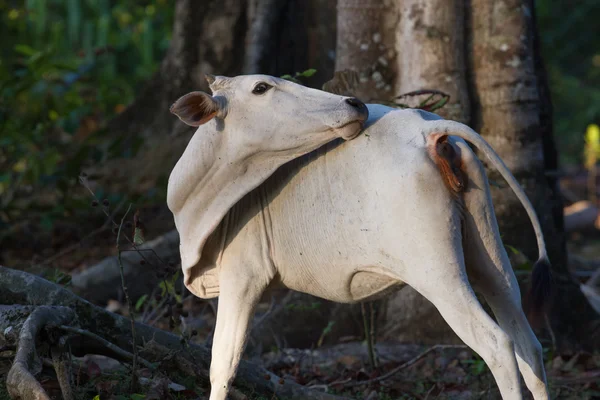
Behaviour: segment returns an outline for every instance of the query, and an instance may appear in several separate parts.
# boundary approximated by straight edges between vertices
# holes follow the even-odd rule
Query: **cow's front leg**
[[[254,313],[255,308],[262,294],[269,282],[265,277],[256,276],[248,266],[239,264],[234,267],[223,266],[219,276],[220,282],[220,292],[218,303],[217,320],[213,340],[210,374],[211,387],[210,400],[225,400],[230,386],[234,377],[245,346],[249,325]]]

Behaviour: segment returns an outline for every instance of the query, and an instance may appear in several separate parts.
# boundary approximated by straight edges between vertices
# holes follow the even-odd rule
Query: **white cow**
[[[536,276],[547,277],[548,266],[545,246],[537,216],[520,186],[488,144],[467,126],[422,111],[394,109],[379,105],[368,105],[370,115],[362,135],[351,141],[331,140],[336,137],[353,138],[365,115],[362,102],[307,88],[266,75],[231,77],[210,78],[213,96],[197,92],[182,97],[170,109],[186,123],[199,128],[169,177],[168,202],[181,238],[181,256],[185,284],[192,293],[206,299],[219,296],[217,321],[214,335],[210,373],[212,400],[225,399],[243,351],[248,330],[256,305],[267,286],[279,285],[334,301],[348,303],[371,299],[403,284],[409,284],[433,303],[458,336],[484,359],[494,376],[504,399],[521,399],[519,369],[535,399],[548,399],[548,393],[541,349],[521,307],[519,288],[501,240],[483,167],[464,140],[468,140],[487,155],[526,207],[538,237],[540,260]],[[498,324],[483,310],[467,278],[467,274],[495,313]]]

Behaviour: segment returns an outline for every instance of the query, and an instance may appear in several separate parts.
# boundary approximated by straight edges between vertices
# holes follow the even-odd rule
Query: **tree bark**
[[[379,0],[338,0],[337,31],[336,70],[352,69],[359,73],[359,84],[354,94],[365,102],[389,100],[394,96],[398,78],[398,67],[397,60],[399,49],[396,40],[396,27],[400,20],[400,11],[399,2],[383,2]]]
[[[450,101],[438,112],[442,117],[465,123],[470,123],[470,105],[466,80],[465,49],[464,36],[465,32],[463,0],[403,0],[402,14],[397,36],[401,56],[398,61],[400,78],[396,93],[404,93],[420,89],[432,89],[439,90],[450,95]]]
[[[541,102],[533,55],[533,25],[531,4],[522,0],[510,0],[494,2],[483,0],[472,0],[469,11],[472,27],[470,34],[470,59],[472,79],[473,126],[493,147],[524,188],[533,204],[541,221],[550,253],[550,259],[558,263],[564,263],[563,238],[554,221],[551,207],[548,200],[554,198],[545,177],[542,135],[549,133],[542,131]],[[532,260],[537,259],[537,248],[531,224],[516,197],[509,189],[492,186],[492,194],[498,221],[506,243],[521,249]],[[492,180],[502,181],[497,172],[489,169],[488,174]]]

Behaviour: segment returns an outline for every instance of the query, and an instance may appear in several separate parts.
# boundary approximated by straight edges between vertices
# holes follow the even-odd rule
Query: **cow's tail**
[[[502,160],[493,149],[480,135],[464,124],[447,120],[430,121],[429,128],[426,133],[428,148],[431,153],[432,144],[438,148],[440,142],[446,142],[445,137],[450,136],[457,136],[472,144],[486,156],[507,182],[522,204],[527,213],[535,231],[539,253],[539,257],[532,270],[531,283],[529,296],[530,310],[533,316],[540,316],[550,292],[552,278],[550,264],[540,222],[530,201],[520,185]]]

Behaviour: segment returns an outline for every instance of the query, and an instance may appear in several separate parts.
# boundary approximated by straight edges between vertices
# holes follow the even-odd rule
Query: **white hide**
[[[213,274],[220,291],[217,322],[214,334],[210,400],[223,400],[232,381],[244,347],[247,331],[256,305],[267,286],[277,284],[337,302],[354,302],[372,298],[406,282],[431,301],[461,339],[483,357],[492,372],[504,399],[521,399],[519,370],[536,400],[549,398],[540,345],[535,337],[521,308],[519,288],[500,238],[483,167],[463,140],[452,136],[451,141],[458,148],[468,180],[463,206],[450,194],[426,149],[427,134],[447,132],[450,136],[454,131],[479,141],[465,126],[423,111],[394,109],[377,105],[369,105],[370,116],[363,134],[351,141],[333,141],[306,155],[285,164],[233,206],[218,226],[197,228],[206,218],[199,209],[183,218],[174,212],[181,233],[202,228],[202,235],[186,236],[202,252],[201,264],[195,267],[187,286],[198,295],[194,279],[201,280],[204,273]],[[498,324],[482,309],[467,279],[467,270],[475,286],[484,296],[496,315]],[[184,156],[200,164],[207,155],[207,150],[197,150],[192,141]],[[186,177],[186,186],[198,185],[191,170]],[[253,186],[236,179],[235,186],[242,189]],[[543,239],[539,233],[541,256],[546,257]],[[204,249],[198,243],[212,232]],[[180,180],[180,166],[170,177]],[[533,225],[539,229],[539,222],[533,213]],[[286,130],[294,130],[294,123],[288,123]],[[190,268],[189,259],[183,268]]]
[[[180,235],[180,251],[185,284],[192,292],[203,299],[218,296],[219,282],[215,271],[210,272],[210,267],[203,269],[202,251],[206,240],[234,204],[272,174],[279,166],[339,137],[350,139],[357,135],[368,115],[366,107],[361,103],[362,109],[354,107],[347,102],[348,98],[308,88],[285,80],[263,75],[249,75],[230,78],[222,77],[210,78],[214,110],[205,111],[205,106],[200,107],[201,124],[169,177],[167,201],[169,208],[173,212],[177,229]],[[259,95],[252,93],[258,84],[266,84],[271,88]],[[175,103],[173,112],[177,113],[178,102],[196,93],[211,97],[199,92],[194,92],[183,97]],[[208,265],[215,260],[208,260]]]

